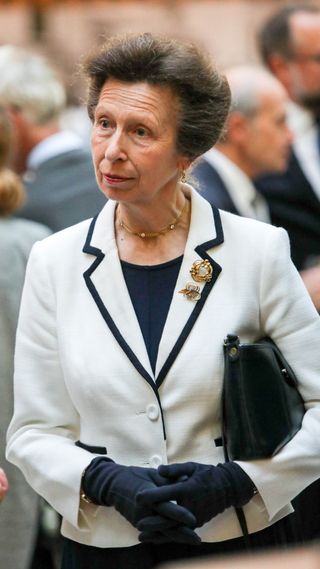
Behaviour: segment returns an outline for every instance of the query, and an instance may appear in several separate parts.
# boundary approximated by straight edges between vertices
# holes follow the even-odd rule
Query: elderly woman
[[[229,89],[225,80],[195,47],[143,33],[112,39],[83,66],[89,82],[88,111],[93,122],[92,151],[98,185],[108,201],[97,218],[77,224],[35,245],[31,254],[21,308],[16,351],[15,412],[8,434],[8,456],[24,473],[30,484],[63,516],[62,533],[66,538],[62,569],[129,569],[150,569],[162,561],[244,549],[244,544],[234,507],[244,506],[252,548],[275,544],[286,532],[293,497],[319,476],[320,407],[319,318],[290,259],[287,236],[283,230],[214,209],[185,180],[185,171],[197,157],[209,149],[218,140],[229,108]],[[224,463],[221,436],[220,404],[223,372],[223,339],[233,330],[246,342],[267,335],[274,339],[295,370],[307,409],[301,430],[275,457],[260,461]]]
[[[7,167],[12,148],[12,131],[9,118],[4,108],[0,106],[0,363],[0,464],[3,468],[0,472],[0,500],[4,497],[10,484],[10,490],[0,509],[0,567],[16,567],[20,569],[29,569],[32,560],[39,523],[39,498],[29,485],[20,471],[5,460],[5,436],[13,413],[13,374],[15,337],[21,296],[28,257],[34,242],[48,236],[50,232],[44,225],[15,217],[16,211],[25,200],[25,191],[18,176]]]

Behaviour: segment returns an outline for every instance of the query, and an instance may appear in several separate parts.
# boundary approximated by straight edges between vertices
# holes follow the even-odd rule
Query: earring
[[[182,184],[186,183],[186,175],[185,170],[182,170],[181,174],[180,181]]]

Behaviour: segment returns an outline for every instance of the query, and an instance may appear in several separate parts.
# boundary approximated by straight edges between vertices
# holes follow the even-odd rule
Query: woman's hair
[[[23,186],[18,176],[11,170],[3,167],[0,171],[0,216],[2,217],[7,216],[11,214],[21,206],[25,200],[25,191]]]
[[[182,42],[147,33],[116,36],[108,40],[100,49],[89,56],[82,66],[82,70],[88,81],[87,110],[92,121],[103,85],[109,79],[132,83],[140,82],[169,87],[179,100],[177,139],[177,151],[185,156],[194,159],[210,149],[219,139],[228,113],[230,102],[230,92],[227,80],[212,64],[208,56],[201,52],[194,44]]]
[[[3,217],[11,214],[22,205],[25,200],[25,191],[18,175],[6,167],[9,158],[11,145],[11,138],[12,134],[9,119],[4,108],[0,107],[0,216]]]

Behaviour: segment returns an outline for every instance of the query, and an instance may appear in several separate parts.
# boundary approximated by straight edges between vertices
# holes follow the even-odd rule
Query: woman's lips
[[[117,184],[128,181],[129,180],[133,178],[118,176],[119,175],[104,174],[104,178],[107,183],[112,185],[113,184]]]

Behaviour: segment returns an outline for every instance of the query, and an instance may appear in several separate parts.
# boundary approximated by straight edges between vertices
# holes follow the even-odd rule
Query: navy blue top
[[[181,256],[168,262],[157,265],[148,266],[132,264],[125,261],[121,261],[122,268],[125,280],[139,323],[143,336],[153,371],[155,371],[157,357],[159,345],[172,298],[183,257]]]

